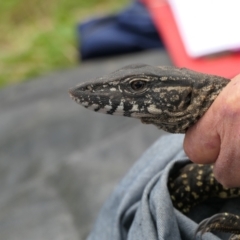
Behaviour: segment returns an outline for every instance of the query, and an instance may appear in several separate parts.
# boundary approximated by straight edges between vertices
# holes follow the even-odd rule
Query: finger
[[[208,110],[198,122],[192,127],[187,131],[184,141],[184,149],[189,158],[194,162],[206,164],[215,162],[220,152],[221,136],[222,130],[226,124],[225,125],[226,119],[231,119],[231,121],[226,121],[231,125],[233,121],[237,121],[232,118],[235,118],[240,114],[240,74],[232,79],[232,81],[226,86],[213,103]]]
[[[218,100],[221,107],[219,110],[219,112],[222,117],[221,125],[217,130],[220,136],[221,140],[221,146],[219,155],[214,166],[214,174],[217,180],[222,184],[227,187],[239,187],[240,185],[240,129],[240,92],[240,75],[234,77],[224,90],[224,94]]]
[[[240,187],[240,147],[240,127],[238,123],[240,119],[238,121],[234,121],[234,123],[231,122],[231,119],[228,119],[228,124],[226,121],[226,124],[225,129],[221,130],[223,131],[221,141],[222,139],[220,153],[214,165],[214,170],[213,170],[215,178],[223,185],[226,187]],[[238,119],[233,119],[236,120]]]
[[[240,131],[240,75],[238,75],[226,86],[213,103],[209,109],[199,121],[191,128],[187,131],[184,142],[184,148],[186,153],[193,162],[200,163],[214,163],[214,174],[217,180],[225,186],[228,187],[235,187],[240,186]]]
[[[211,107],[197,123],[187,131],[184,141],[184,149],[187,155],[193,162],[198,163],[206,164],[213,163],[217,158],[219,154],[220,148],[220,137],[217,131],[217,126],[219,123],[219,118],[214,112],[214,108]]]

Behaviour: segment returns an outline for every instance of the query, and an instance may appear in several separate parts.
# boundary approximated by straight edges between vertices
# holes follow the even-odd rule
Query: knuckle
[[[231,118],[239,116],[240,112],[240,107],[239,103],[240,99],[240,81],[236,82],[237,81],[231,81],[226,87],[220,94],[218,98],[216,100],[218,99],[220,101],[217,101],[218,103],[216,107],[220,114],[222,116]]]
[[[234,187],[234,185],[232,181],[232,177],[228,174],[226,174],[226,170],[219,168],[214,167],[214,168],[213,172],[214,176],[219,183],[225,187],[228,188]]]

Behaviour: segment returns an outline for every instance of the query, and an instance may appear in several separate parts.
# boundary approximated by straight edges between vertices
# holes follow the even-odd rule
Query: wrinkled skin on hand
[[[220,183],[226,187],[240,187],[240,74],[231,80],[231,81],[222,91],[202,118],[192,127],[187,131],[184,142],[184,149],[189,158],[195,163],[210,164],[214,164],[214,173],[215,177]]]

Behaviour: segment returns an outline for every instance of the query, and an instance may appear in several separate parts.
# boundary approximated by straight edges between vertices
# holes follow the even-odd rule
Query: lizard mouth
[[[125,103],[121,101],[121,96],[115,99],[111,99],[106,93],[93,93],[90,95],[85,92],[86,91],[81,91],[78,89],[74,88],[69,90],[69,93],[72,100],[90,110],[107,114],[138,118],[145,117],[154,117],[154,115],[150,113],[142,112],[138,110],[136,110],[134,104],[130,105],[125,105]]]
[[[72,91],[70,88],[69,93],[72,100],[88,109],[95,111],[99,111],[101,108],[101,106],[97,103],[93,103],[91,100],[91,103],[88,99],[87,101],[87,97],[86,94],[76,94],[76,92],[74,92],[74,88]]]
[[[70,97],[77,103],[92,111],[99,112],[107,114],[116,115],[124,115],[116,109],[121,109],[120,99],[119,101],[113,101],[106,92],[104,93],[97,93],[91,92],[91,94],[88,94],[88,92],[79,90],[79,88],[74,88],[69,90]]]
[[[76,88],[73,88],[69,90],[69,92],[71,99],[75,101],[77,103],[84,106],[88,106],[88,102],[85,102],[83,97],[80,96],[82,96],[81,94],[77,94],[76,90],[74,89]]]

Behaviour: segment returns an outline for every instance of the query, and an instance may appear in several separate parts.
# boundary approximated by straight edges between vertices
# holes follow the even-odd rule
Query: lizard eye
[[[139,91],[143,89],[144,89],[144,88],[146,85],[146,81],[138,80],[131,82],[131,88],[135,91]]]

